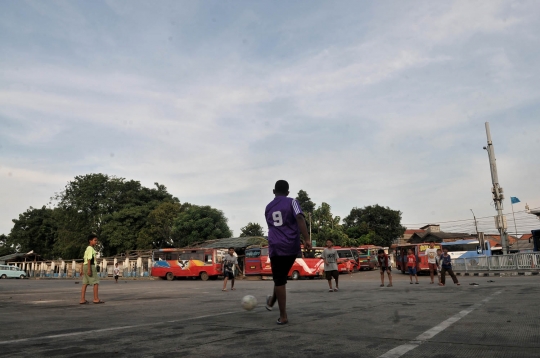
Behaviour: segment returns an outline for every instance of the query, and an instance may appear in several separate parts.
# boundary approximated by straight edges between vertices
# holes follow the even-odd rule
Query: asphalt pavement
[[[448,277],[446,288],[429,284],[429,277],[421,276],[419,285],[409,283],[408,276],[394,272],[394,287],[379,287],[379,272],[359,272],[352,275],[340,275],[340,292],[330,293],[325,280],[308,280],[290,281],[287,287],[289,324],[281,326],[276,325],[277,307],[270,313],[263,307],[264,296],[272,291],[273,281],[236,280],[236,291],[221,292],[222,281],[180,280],[102,281],[100,285],[100,297],[106,304],[78,304],[81,286],[76,280],[0,280],[0,353],[2,357],[196,357],[496,357],[540,357],[540,351],[540,280],[540,276],[498,277],[459,277],[462,286],[455,286]],[[241,309],[241,298],[248,294],[256,296],[260,303],[252,312]],[[86,298],[91,301],[92,295],[90,286]]]

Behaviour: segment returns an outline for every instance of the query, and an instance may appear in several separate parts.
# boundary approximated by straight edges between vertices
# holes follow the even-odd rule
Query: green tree
[[[241,232],[240,237],[259,236],[264,236],[264,234],[263,227],[257,223],[255,223],[249,222],[246,226],[241,228]]]
[[[40,209],[31,207],[25,212],[19,215],[19,219],[12,219],[14,225],[6,242],[7,246],[13,249],[17,252],[26,252],[33,251],[46,259],[51,259],[54,255],[54,245],[57,233],[57,223],[53,214],[53,210],[44,206]]]
[[[73,181],[69,182],[63,191],[56,194],[54,198],[58,201],[58,238],[56,242],[56,252],[66,258],[76,258],[82,255],[87,244],[86,238],[89,233],[96,233],[100,241],[100,249],[105,256],[113,255],[137,248],[137,240],[140,231],[145,226],[149,213],[163,202],[177,202],[178,200],[168,193],[165,186],[155,183],[155,188],[150,189],[144,187],[137,181],[120,178],[99,173],[75,177]]]
[[[137,245],[138,249],[148,249],[168,247],[172,247],[176,238],[173,234],[173,223],[183,208],[179,202],[164,202],[149,213],[147,220],[147,226],[142,229],[139,234],[137,240]]]
[[[108,256],[132,250],[137,248],[137,239],[140,232],[146,224],[151,208],[149,205],[129,205],[108,216],[102,226],[101,234],[102,240],[107,243],[104,245],[102,251],[105,256]]]
[[[297,195],[296,199],[298,202],[303,212],[307,215],[309,213],[313,214],[313,213],[315,209],[316,205],[310,198],[307,192],[303,190],[300,190]]]
[[[191,205],[181,212],[175,220],[173,227],[173,233],[175,237],[174,246],[179,247],[186,247],[196,243],[214,239],[231,237],[232,233],[228,226],[227,219],[222,211],[208,206],[203,206]]]
[[[334,241],[335,245],[342,246],[353,246],[353,244],[347,235],[343,230],[341,223],[341,218],[338,216],[334,216],[331,211],[331,206],[327,203],[323,202],[318,208],[314,210],[312,217],[312,240],[316,240],[317,246],[325,246],[326,240],[331,239]]]
[[[367,243],[382,246],[389,246],[393,243],[395,239],[403,235],[405,228],[401,224],[401,212],[387,207],[377,205],[367,206],[363,208],[353,208],[348,216],[344,218],[344,227],[345,231],[350,238],[354,239],[363,244]]]
[[[3,256],[8,255],[15,252],[14,248],[8,243],[9,237],[3,234],[1,234],[0,237],[0,256]]]

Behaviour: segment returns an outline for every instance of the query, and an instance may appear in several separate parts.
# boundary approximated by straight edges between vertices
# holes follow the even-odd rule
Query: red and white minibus
[[[324,247],[315,247],[309,250],[302,250],[302,254],[298,256],[289,272],[288,276],[294,280],[304,277],[312,278],[321,276],[324,272],[324,262],[321,257]],[[252,247],[246,249],[245,256],[245,275],[256,275],[267,276],[272,275],[270,260],[268,253],[268,247]],[[338,272],[353,272],[355,265],[354,259],[338,258]],[[336,247],[336,251],[343,248]]]
[[[222,249],[194,248],[193,249],[187,248],[180,249],[174,248],[167,248],[153,251],[151,276],[158,277],[171,281],[176,277],[198,277],[205,281],[209,279],[215,279],[222,274],[222,266],[223,258],[226,254],[228,250]]]
[[[245,250],[245,275],[261,275],[263,276],[272,275],[272,272],[270,263],[270,259],[268,255],[268,247],[252,247]],[[294,280],[298,279],[301,277],[314,277],[319,276],[319,267],[324,264],[323,260],[319,257],[310,257],[312,258],[305,257],[302,253],[296,260],[289,272],[288,276]]]

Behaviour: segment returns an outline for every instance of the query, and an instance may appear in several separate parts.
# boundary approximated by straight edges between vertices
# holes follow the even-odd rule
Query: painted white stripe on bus
[[[479,303],[475,304],[469,308],[461,311],[455,315],[419,335],[413,340],[405,344],[399,346],[378,357],[381,358],[397,358],[402,356],[435,336],[473,311],[489,301],[502,292],[503,291],[498,291],[483,300]]]
[[[150,326],[154,326],[159,325],[165,323],[173,323],[182,322],[199,319],[219,316],[231,314],[240,312],[238,311],[230,312],[225,312],[221,313],[204,315],[195,317],[178,320],[166,321],[136,325],[114,327],[85,331],[62,334],[45,336],[26,338],[7,341],[0,341],[0,345],[34,341],[37,340],[68,337],[83,335],[94,333],[99,333],[113,331],[122,330],[145,327]]]

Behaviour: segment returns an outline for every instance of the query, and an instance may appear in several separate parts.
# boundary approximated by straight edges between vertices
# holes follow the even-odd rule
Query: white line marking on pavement
[[[47,300],[43,301],[30,301],[27,303],[36,304],[48,303],[55,302],[61,302],[61,300]]]
[[[399,346],[378,357],[381,358],[397,358],[412,350],[452,325],[473,311],[489,301],[502,292],[503,291],[498,291],[479,302],[462,311],[421,334],[411,341],[405,344]]]
[[[166,321],[151,323],[137,325],[123,326],[107,328],[93,330],[62,334],[45,336],[26,338],[7,341],[0,341],[0,345],[33,341],[38,340],[56,338],[68,337],[88,334],[95,333],[99,333],[112,331],[121,330],[144,327],[158,325],[166,323],[174,323],[187,321],[211,317],[226,315],[240,312],[239,310],[234,312],[226,312],[214,314],[205,315],[189,318],[178,320]]]

